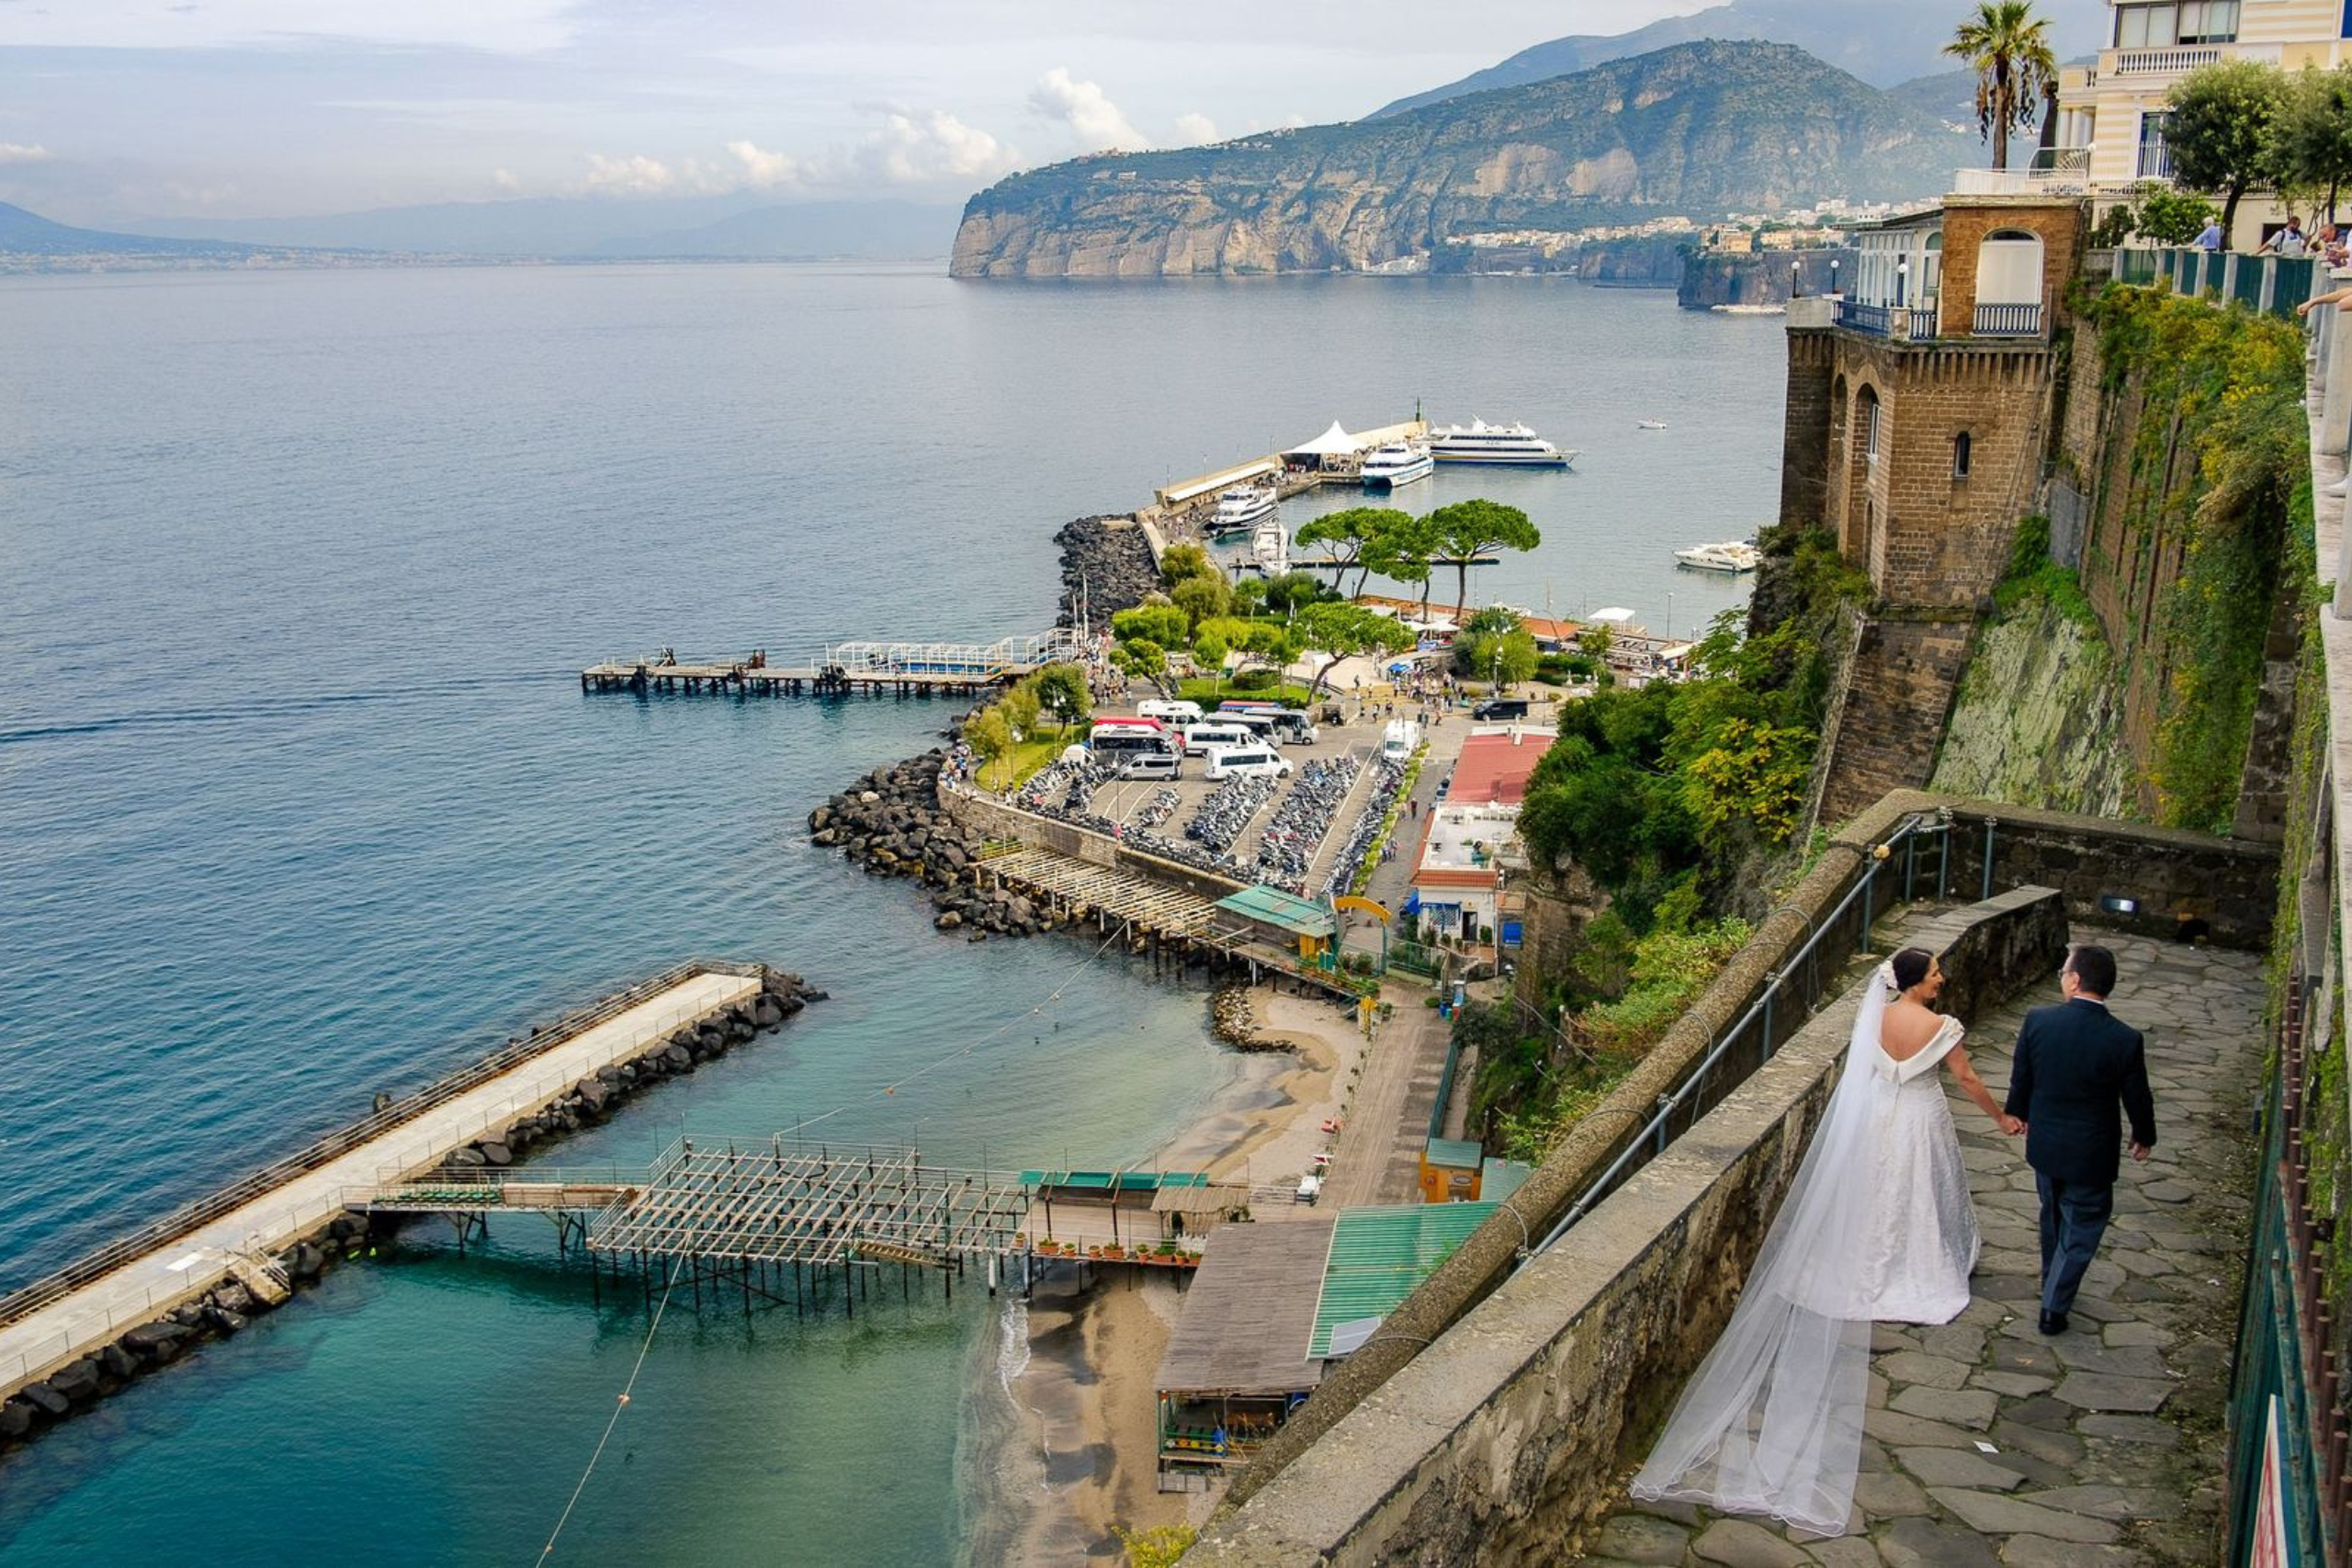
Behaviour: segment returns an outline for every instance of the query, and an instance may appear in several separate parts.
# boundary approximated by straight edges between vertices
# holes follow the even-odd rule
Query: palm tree
[[[2057,66],[2047,35],[2048,20],[2033,17],[2031,0],[1979,0],[1975,13],[1961,23],[1942,51],[1965,62],[1978,73],[1976,102],[1983,134],[1992,142],[1992,168],[2007,169],[2010,129],[2030,123],[2056,85]]]

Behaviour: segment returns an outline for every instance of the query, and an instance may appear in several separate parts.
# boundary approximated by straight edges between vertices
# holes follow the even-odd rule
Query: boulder
[[[478,1168],[483,1167],[487,1162],[483,1152],[476,1146],[469,1145],[455,1150],[446,1156],[443,1162],[444,1168]]]
[[[510,1166],[514,1160],[514,1155],[510,1146],[504,1142],[492,1140],[482,1143],[480,1147],[482,1157],[489,1166],[496,1168]]]
[[[232,1281],[222,1285],[212,1293],[213,1304],[234,1313],[250,1313],[253,1309],[254,1299],[252,1293],[243,1284]]]
[[[12,1397],[0,1404],[0,1441],[10,1441],[23,1438],[30,1432],[37,1419],[37,1407],[21,1398]]]
[[[96,1397],[100,1386],[100,1368],[92,1358],[85,1357],[70,1363],[51,1373],[47,1381],[51,1388],[74,1403],[85,1403]]]
[[[323,1269],[326,1259],[319,1248],[306,1241],[298,1244],[283,1259],[287,1271],[297,1280],[308,1280],[316,1278]]]
[[[594,1077],[608,1088],[617,1088],[625,1082],[622,1067],[615,1065],[608,1065],[595,1070]]]
[[[952,908],[939,914],[934,922],[935,929],[943,931],[954,931],[963,926],[963,917]]]
[[[135,1326],[123,1334],[118,1343],[144,1360],[164,1360],[175,1354],[191,1334],[189,1328],[175,1322],[161,1321]]]
[[[835,816],[834,807],[824,805],[814,809],[809,816],[808,825],[811,831],[820,831],[825,829]]]
[[[108,1375],[119,1380],[127,1380],[136,1375],[140,1369],[139,1360],[119,1342],[107,1345],[96,1354],[102,1370]]]
[[[208,1314],[208,1320],[223,1334],[231,1334],[243,1330],[248,1320],[244,1315],[225,1308],[214,1307]]]
[[[51,1418],[60,1417],[71,1413],[72,1402],[46,1382],[36,1382],[21,1391],[22,1397]]]
[[[694,1064],[692,1056],[685,1047],[673,1043],[664,1049],[662,1057],[672,1070],[682,1072],[690,1069]]]

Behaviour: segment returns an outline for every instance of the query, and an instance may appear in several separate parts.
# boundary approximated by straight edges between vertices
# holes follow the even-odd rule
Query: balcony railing
[[[2145,181],[2170,181],[2175,177],[2172,156],[2167,143],[2158,140],[2143,143],[2138,150],[2137,164],[2137,178]]]
[[[2224,61],[2244,60],[2279,63],[2283,48],[2278,44],[2249,44],[2232,42],[2111,49],[2102,51],[2095,79],[2114,76],[2174,76]]]
[[[1978,337],[2037,337],[2042,330],[2043,306],[2041,301],[2023,303],[1978,303],[1974,309],[1973,333]]]
[[[1866,304],[1849,299],[1839,301],[1838,321],[1838,326],[1880,336],[1888,335],[1892,310],[1888,307]]]
[[[2239,301],[2256,311],[2293,320],[2296,307],[2323,290],[2328,281],[2324,268],[2316,259],[2247,255],[2189,247],[2168,249],[2128,248],[2116,253],[2112,272],[2117,282],[2149,288],[2163,282],[2177,294]]]
[[[2048,193],[2077,193],[2087,188],[2090,162],[2090,148],[2052,148],[2037,150],[2027,167],[2020,169],[1965,169],[1957,171],[1951,191],[1961,195],[2035,195]]]

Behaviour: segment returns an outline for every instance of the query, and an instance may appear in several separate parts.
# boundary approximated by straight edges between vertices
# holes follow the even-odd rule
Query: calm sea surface
[[[806,812],[860,772],[927,745],[945,705],[583,698],[580,665],[658,645],[799,657],[842,636],[996,637],[1051,622],[1060,522],[1139,503],[1153,486],[1349,423],[1517,418],[1585,454],[1571,475],[1447,473],[1406,493],[1414,507],[1485,492],[1528,509],[1545,546],[1474,578],[1473,593],[1568,614],[1613,603],[1687,631],[1742,591],[1672,569],[1673,547],[1750,534],[1775,504],[1781,396],[1780,323],[1680,313],[1667,296],[1532,280],[1295,279],[1100,288],[954,285],[926,269],[741,266],[352,272],[0,280],[0,1290],[25,1280],[541,1021],[688,955],[762,957],[808,974],[835,998],[695,1077],[664,1086],[550,1158],[644,1160],[677,1134],[759,1136],[829,1112],[828,1136],[911,1140],[949,1162],[1134,1161],[1250,1085],[1204,1036],[1203,999],[1062,940],[974,946],[938,939],[905,886],[870,882],[804,844]],[[463,1258],[421,1225],[393,1258],[334,1270],[322,1290],[0,1461],[0,1556],[12,1562],[532,1562],[561,1512],[644,1339],[643,1303],[596,1304],[537,1228],[512,1220]],[[583,1562],[935,1564],[956,1557],[975,1450],[1012,1418],[995,1373],[1001,1303],[894,1296],[850,1322],[672,1310],[559,1556]]]

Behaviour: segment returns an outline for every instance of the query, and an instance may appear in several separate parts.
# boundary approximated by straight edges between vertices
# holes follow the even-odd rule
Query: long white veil
[[[1631,1490],[1636,1498],[1692,1500],[1725,1511],[1768,1515],[1818,1535],[1844,1534],[1851,1507],[1866,1403],[1871,1332],[1865,1250],[1871,1201],[1880,1186],[1881,1139],[1894,1083],[1878,1070],[1882,1023],[1893,987],[1892,967],[1882,964],[1865,988],[1841,1078],[1723,1335],[1693,1376]]]

